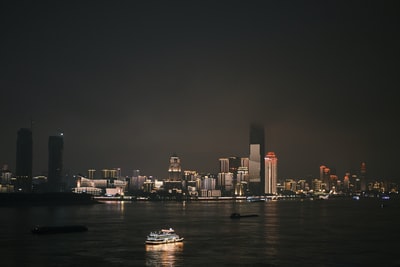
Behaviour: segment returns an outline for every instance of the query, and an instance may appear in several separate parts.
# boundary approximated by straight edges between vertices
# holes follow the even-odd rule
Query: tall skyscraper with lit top
[[[55,136],[50,136],[48,142],[48,192],[63,192],[64,188],[62,180],[63,164],[63,155],[64,143],[63,134],[59,132],[59,135]]]
[[[274,152],[268,152],[266,156],[265,157],[265,184],[264,193],[267,194],[276,194],[277,192],[277,177],[278,166],[277,168],[278,159],[275,154]]]
[[[32,173],[33,151],[33,145],[32,130],[29,128],[21,128],[18,132],[17,138],[16,151],[16,178],[15,191],[20,192],[31,192],[32,188]]]
[[[265,150],[265,137],[264,126],[256,124],[251,124],[250,129],[250,143],[249,166],[249,188],[251,193],[260,195],[264,193],[265,181],[264,182],[265,172],[265,166],[264,162]]]
[[[182,175],[180,159],[177,155],[177,154],[174,153],[170,158],[170,163],[168,171],[168,177],[170,181],[178,181],[182,179]]]

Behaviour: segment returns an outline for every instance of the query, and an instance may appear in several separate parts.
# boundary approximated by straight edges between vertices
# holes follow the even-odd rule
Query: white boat
[[[175,233],[175,231],[171,228],[167,229],[162,229],[158,231],[154,231],[152,232],[148,235],[145,243],[154,245],[157,244],[162,244],[171,243],[182,242],[184,238]]]
[[[329,194],[320,194],[318,199],[323,200],[328,199],[329,198]]]

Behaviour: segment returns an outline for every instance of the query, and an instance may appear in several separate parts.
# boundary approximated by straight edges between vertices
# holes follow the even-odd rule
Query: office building
[[[264,127],[253,123],[250,127],[250,145],[249,164],[248,168],[249,172],[249,186],[250,192],[254,194],[259,195],[263,194],[265,185],[264,186],[265,168],[264,160],[265,152],[265,138]]]
[[[7,164],[4,164],[2,169],[1,172],[0,191],[0,193],[9,193],[14,192],[14,185],[12,184],[12,180],[13,174],[9,169]]]
[[[63,134],[61,133],[56,136],[50,136],[48,142],[48,192],[63,192],[65,189],[63,183],[63,152],[64,145]]]
[[[16,178],[15,191],[20,192],[32,192],[32,173],[33,151],[33,145],[32,130],[28,128],[21,128],[18,132],[17,136],[16,153]]]
[[[219,159],[220,167],[220,173],[225,173],[229,172],[229,159],[227,158],[221,158]]]
[[[171,181],[178,181],[182,180],[182,175],[180,158],[174,153],[170,158],[170,163],[168,171],[168,179]]]
[[[247,168],[248,171],[249,165],[249,159],[248,157],[244,157],[244,159],[242,156],[241,161],[241,165],[239,166]]]
[[[360,168],[360,173],[359,177],[360,179],[360,187],[361,191],[366,191],[367,189],[367,183],[372,181],[367,181],[367,174],[366,163],[364,162],[362,162]]]
[[[265,186],[264,193],[267,194],[276,194],[277,192],[277,177],[278,165],[277,167],[278,160],[274,152],[268,152],[265,158]],[[296,188],[296,184],[294,184],[294,188]]]
[[[218,175],[218,180],[217,184],[220,189],[224,192],[224,194],[230,195],[230,191],[233,191],[238,181],[237,180],[238,170],[241,166],[241,158],[232,156],[233,157],[225,158],[221,158],[219,159],[220,165],[220,171]]]
[[[331,173],[331,169],[323,165],[321,165],[320,168],[320,179],[322,182],[322,189],[323,189],[327,192],[329,192],[331,183],[330,179]]]
[[[241,167],[242,160],[241,158],[232,156],[233,157],[225,158],[221,158],[219,159],[220,167],[220,173],[229,173],[227,172],[233,173],[236,177],[237,172],[239,167]]]

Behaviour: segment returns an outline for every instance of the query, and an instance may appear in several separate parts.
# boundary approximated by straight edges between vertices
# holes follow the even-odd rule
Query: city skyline
[[[33,154],[32,156],[33,144],[32,129],[28,128],[20,128],[17,133],[17,140],[16,153],[17,155],[16,166],[20,165],[20,169],[16,168],[15,173],[15,177],[31,178],[42,175],[48,176],[52,190],[59,191],[64,189],[56,188],[61,185],[61,180],[64,175],[80,175],[91,178],[101,178],[95,173],[114,172],[117,177],[129,177],[134,176],[135,172],[155,179],[176,181],[182,178],[184,171],[193,171],[204,174],[209,173],[215,175],[221,172],[231,172],[235,173],[239,167],[247,166],[249,173],[249,181],[256,183],[255,191],[265,188],[266,192],[271,190],[271,183],[268,187],[265,183],[267,178],[264,164],[268,161],[274,161],[273,165],[268,164],[270,169],[268,176],[276,184],[278,180],[293,179],[309,179],[322,178],[321,171],[326,170],[331,174],[337,176],[336,170],[324,165],[319,165],[319,175],[312,176],[312,175],[292,177],[280,177],[277,175],[278,161],[274,151],[265,151],[264,128],[262,125],[251,123],[249,129],[249,154],[238,156],[226,155],[222,158],[218,158],[219,166],[218,171],[200,171],[196,169],[182,169],[180,156],[175,152],[169,156],[169,167],[166,171],[166,175],[154,176],[141,172],[140,169],[129,169],[124,171],[129,173],[124,173],[120,167],[103,167],[98,169],[92,168],[88,168],[81,172],[73,173],[63,168],[64,133],[59,131],[57,135],[52,135],[48,137],[48,169],[40,174],[32,174],[32,170]],[[343,177],[336,177],[340,180],[349,174],[363,175],[364,179],[367,172],[367,167],[365,162],[360,162],[359,168],[354,168],[345,171]],[[373,177],[368,177],[370,182],[380,180]],[[225,170],[227,165],[230,170]],[[247,163],[243,163],[244,159]],[[3,165],[8,166],[8,164]]]
[[[279,178],[294,178],[318,175],[319,166],[326,165],[342,179],[346,170],[359,169],[361,162],[366,162],[368,174],[380,180],[400,180],[397,173],[397,151],[400,146],[397,125],[399,110],[395,94],[399,84],[397,73],[399,57],[398,18],[399,6],[396,1],[337,1],[333,2],[309,1],[215,1],[149,1],[96,2],[82,1],[55,2],[6,1],[1,4],[0,15],[4,31],[1,46],[0,74],[2,127],[0,138],[0,164],[7,164],[15,171],[16,133],[20,128],[30,128],[33,119],[33,174],[47,170],[47,138],[61,129],[64,133],[64,170],[72,173],[85,172],[91,168],[121,168],[125,175],[136,169],[149,176],[168,177],[168,159],[174,152],[179,155],[184,169],[195,169],[201,172],[217,172],[219,157],[248,155],[248,125],[255,121],[265,126],[265,152],[274,151],[279,159]]]

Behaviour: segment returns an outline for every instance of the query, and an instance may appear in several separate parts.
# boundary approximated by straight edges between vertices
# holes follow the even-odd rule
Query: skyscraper
[[[366,163],[364,162],[362,162],[360,168],[360,179],[361,191],[366,191],[367,187],[367,178],[366,173],[367,175]]]
[[[64,187],[62,182],[63,160],[63,151],[64,145],[63,134],[61,133],[56,136],[50,136],[48,142],[48,191],[53,192],[64,192]]]
[[[249,188],[251,193],[260,195],[264,193],[265,181],[264,182],[265,172],[265,166],[264,162],[265,150],[265,139],[264,126],[256,124],[251,124],[250,129],[250,144],[249,167]]]
[[[233,157],[225,158],[221,158],[219,159],[220,165],[220,173],[226,173],[230,172],[236,175],[238,168],[241,167],[241,158],[239,157],[231,156]]]
[[[31,192],[32,188],[32,171],[33,151],[33,147],[32,130],[28,128],[21,128],[18,132],[17,138],[16,151],[16,179],[15,190],[19,192]]]
[[[329,192],[330,188],[330,184],[331,169],[323,165],[321,165],[320,168],[320,179],[322,182],[322,187],[325,191]]]
[[[265,186],[264,193],[267,194],[276,194],[277,192],[277,164],[278,160],[274,152],[268,152],[265,158]]]
[[[219,172],[222,173],[228,173],[229,171],[229,159],[227,158],[220,158],[219,161],[220,165],[220,169]]]
[[[169,176],[168,177],[170,181],[180,181],[182,177],[181,176],[182,174],[181,169],[181,165],[179,157],[174,153],[170,158],[170,163],[168,171]]]

